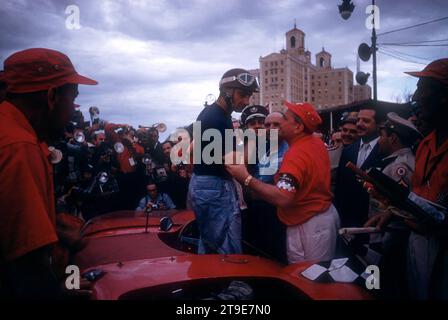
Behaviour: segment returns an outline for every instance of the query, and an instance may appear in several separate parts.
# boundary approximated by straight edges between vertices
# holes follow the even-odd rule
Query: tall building
[[[353,84],[353,72],[347,68],[333,68],[331,60],[331,54],[324,49],[315,56],[315,65],[311,60],[311,52],[305,49],[305,33],[295,27],[285,34],[286,42],[286,48],[277,53],[272,53],[259,59],[260,66],[259,70],[250,70],[254,75],[258,74],[260,81],[260,92],[252,97],[253,104],[269,105],[271,110],[282,110],[284,99],[294,102],[310,102],[318,109],[323,109],[334,106],[346,104],[359,100],[364,100],[370,98],[370,87],[366,85],[361,87]]]
[[[260,103],[260,92],[255,92],[251,97],[249,103],[249,105],[259,105]],[[255,76],[259,79],[260,79],[260,70],[258,69],[254,69],[252,70],[248,70],[251,74]]]

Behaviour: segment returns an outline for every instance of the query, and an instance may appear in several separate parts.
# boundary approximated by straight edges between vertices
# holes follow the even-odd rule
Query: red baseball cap
[[[42,48],[33,48],[17,52],[8,57],[4,62],[4,72],[0,79],[7,84],[7,91],[15,93],[26,93],[46,90],[53,87],[58,87],[67,84],[75,84],[96,85],[98,82],[78,74],[69,58],[64,54],[58,51]]]
[[[284,103],[287,108],[301,119],[304,125],[309,131],[314,132],[322,122],[321,118],[312,105],[308,103],[291,103],[285,100]]]
[[[415,77],[425,77],[432,78],[439,81],[444,85],[448,85],[448,58],[446,58],[442,59],[436,60],[428,64],[422,71],[416,72],[405,72],[405,73]]]

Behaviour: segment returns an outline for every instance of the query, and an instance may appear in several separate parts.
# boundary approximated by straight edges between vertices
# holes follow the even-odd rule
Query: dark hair
[[[159,134],[159,130],[158,132],[157,128],[153,127],[150,127],[148,130],[148,134],[149,134],[155,131]]]
[[[157,189],[158,188],[157,183],[152,179],[150,178],[147,180],[146,187],[150,185],[156,185]]]
[[[173,142],[169,140],[166,140],[160,144],[163,146],[165,144],[169,143],[171,146],[172,148],[174,145],[174,143]]]
[[[389,137],[390,136],[393,134],[395,134],[398,138],[401,144],[406,147],[411,147],[415,144],[416,140],[411,137],[410,138],[406,138],[401,135],[397,132],[389,128],[390,127],[381,126],[380,129],[385,131],[387,136]]]
[[[375,122],[378,127],[386,118],[386,112],[379,110],[378,110],[373,107],[367,106],[363,106],[361,107],[360,107],[359,111],[364,110],[371,110],[375,112],[374,117]]]
[[[90,136],[92,140],[96,140],[96,138],[97,138],[99,134],[101,134],[105,135],[105,132],[93,132]]]

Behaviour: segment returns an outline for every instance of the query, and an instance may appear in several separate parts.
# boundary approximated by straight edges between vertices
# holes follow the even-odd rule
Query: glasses
[[[257,87],[259,86],[258,78],[253,75],[249,73],[242,73],[236,76],[227,77],[222,79],[221,78],[220,85],[227,83],[232,82],[236,80],[241,84],[244,86],[249,87],[256,83]]]

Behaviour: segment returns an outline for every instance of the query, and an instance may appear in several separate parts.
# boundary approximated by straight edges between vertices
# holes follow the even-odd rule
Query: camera
[[[154,210],[159,210],[159,206],[156,202],[156,204],[152,204],[151,206],[147,206],[145,209],[145,213],[148,214],[152,212]]]
[[[104,142],[103,142],[99,145],[98,150],[99,157],[100,156],[111,156],[115,153],[114,152],[112,148],[108,143]]]
[[[125,126],[121,126],[123,127],[119,127],[114,130],[115,133],[120,134],[125,134],[129,133],[130,129],[129,131],[129,127]]]

